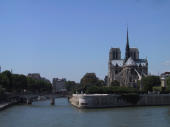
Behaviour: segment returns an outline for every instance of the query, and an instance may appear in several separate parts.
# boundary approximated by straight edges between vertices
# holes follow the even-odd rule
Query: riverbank
[[[121,107],[138,106],[155,106],[170,105],[170,94],[151,94],[133,95],[127,95],[109,94],[73,94],[72,97],[69,98],[69,102],[74,106],[78,108],[104,108],[117,107]]]
[[[0,111],[1,111],[13,105],[18,104],[18,102],[14,101],[16,102],[5,102],[0,104]]]
[[[52,99],[51,98],[52,95],[54,98],[65,98],[68,96],[64,95],[53,95],[49,94],[47,95],[43,95],[39,96],[41,95],[35,95],[31,94],[29,95],[21,95],[13,97],[14,98],[7,101],[1,102],[0,103],[0,111],[1,111],[10,107],[14,105],[21,104],[32,104],[32,102],[40,101],[44,101]],[[50,106],[50,103],[49,104]]]

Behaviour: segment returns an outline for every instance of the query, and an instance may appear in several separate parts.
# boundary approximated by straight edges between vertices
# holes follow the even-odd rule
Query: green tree
[[[13,90],[18,91],[18,92],[22,91],[27,88],[27,80],[26,76],[22,75],[14,74],[12,76],[12,82]]]
[[[116,80],[114,80],[111,84],[111,86],[120,86],[120,83]]]
[[[0,83],[2,86],[4,88],[9,91],[13,90],[12,89],[12,75],[10,71],[5,71],[1,73],[0,76]]]
[[[32,92],[51,92],[52,86],[50,82],[50,81],[47,80],[42,78],[43,79],[35,79],[28,77],[27,77],[24,75],[15,74],[11,74],[11,72],[9,71],[5,71],[0,74],[0,86],[1,88],[5,88],[6,91],[11,92],[20,92],[24,90],[24,89],[28,90]]]
[[[81,80],[80,83],[83,90],[84,91],[88,88],[86,87],[97,86],[103,86],[104,85],[104,81],[100,80],[97,78],[95,73],[86,73]]]
[[[111,94],[115,93],[119,94],[130,93],[137,93],[138,91],[134,88],[130,87],[126,87],[114,86],[109,87],[105,86],[100,87],[98,86],[91,86],[86,89],[85,93],[92,94],[98,94],[96,93],[101,94]]]
[[[75,90],[78,86],[78,84],[76,82],[72,81],[66,81],[65,85],[66,83],[66,87],[67,91],[71,91],[70,92]]]
[[[105,82],[103,81],[105,80],[98,80],[97,85],[98,86],[106,86]]]
[[[5,97],[5,90],[6,89],[2,88],[2,86],[0,86],[0,101],[5,99],[6,95]]]
[[[145,92],[146,91],[152,91],[152,88],[155,86],[160,86],[161,83],[160,78],[159,76],[146,76],[148,77],[143,77],[142,79],[142,83],[144,87]]]
[[[170,87],[170,77],[167,77],[166,82],[167,83],[167,87]]]
[[[51,83],[41,79],[37,80],[39,79],[35,79],[28,77],[27,78],[27,89],[30,91],[38,93],[45,92],[51,92],[52,87]]]
[[[34,92],[37,90],[36,85],[36,80],[32,78],[28,77],[27,78],[27,90]]]

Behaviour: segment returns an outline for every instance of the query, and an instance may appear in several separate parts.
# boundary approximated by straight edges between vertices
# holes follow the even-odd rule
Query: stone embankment
[[[17,102],[13,101],[15,102],[11,102],[1,103],[0,106],[0,111],[1,111],[9,107],[18,103],[19,102]]]
[[[79,108],[101,108],[114,107],[118,107],[135,106],[157,106],[166,105],[170,105],[170,94],[146,94],[138,95],[135,97],[129,97],[115,94],[73,94],[72,97],[69,98],[70,103],[75,106]]]

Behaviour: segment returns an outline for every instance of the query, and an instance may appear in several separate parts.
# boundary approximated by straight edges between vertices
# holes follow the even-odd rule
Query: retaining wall
[[[75,106],[79,108],[101,108],[114,107],[118,107],[135,106],[155,106],[166,105],[170,105],[170,94],[154,94],[148,95],[150,94],[139,95],[139,98],[136,103],[134,103],[130,102],[123,98],[122,99],[122,95],[112,94],[73,94],[72,97],[69,98],[70,103]]]

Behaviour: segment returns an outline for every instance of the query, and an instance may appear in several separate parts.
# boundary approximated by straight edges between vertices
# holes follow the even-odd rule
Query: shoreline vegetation
[[[98,78],[95,73],[86,73],[82,78],[79,84],[73,81],[67,81],[65,82],[65,86],[67,90],[67,94],[66,92],[65,95],[70,96],[73,94],[115,94],[120,95],[124,98],[133,102],[134,101],[135,102],[138,98],[139,95],[144,94],[152,93],[161,94],[169,94],[170,92],[170,76],[167,80],[167,85],[166,89],[161,87],[160,77],[158,76],[151,76],[143,77],[141,81],[143,85],[142,89],[138,86],[140,86],[140,81],[136,88],[130,87],[124,87],[119,85],[121,84],[117,81],[112,81],[111,86],[107,86],[107,82]],[[39,79],[35,79],[24,75],[18,74],[13,74],[9,71],[5,71],[1,73],[0,74],[0,105],[7,102],[11,102],[16,101],[18,96],[21,98],[25,95],[41,95],[43,96],[48,94],[52,94],[52,84],[49,82],[45,80]],[[59,97],[62,94],[58,94]]]
[[[141,81],[138,81],[138,83],[136,87],[130,87],[120,86],[120,83],[117,81],[116,80],[112,82],[110,86],[109,87],[105,81],[101,80],[97,77],[96,77],[95,73],[86,73],[83,77],[80,82],[80,84],[72,83],[72,85],[67,84],[67,89],[73,93],[76,94],[76,93],[79,94],[83,93],[88,94],[129,94],[135,93],[133,94],[147,94],[152,92],[155,93],[166,94],[170,93],[170,77],[167,78],[167,86],[165,87],[161,87],[161,83],[160,78],[159,76],[151,76],[143,77]],[[142,81],[142,88],[140,88],[140,85]]]
[[[20,74],[14,74],[7,70],[1,73],[0,74],[0,107],[1,109],[5,109],[5,108],[10,106],[14,104],[20,103],[24,95],[35,95],[33,94],[42,95],[51,94],[52,86],[53,85],[49,82],[45,80],[41,79],[36,79]]]

